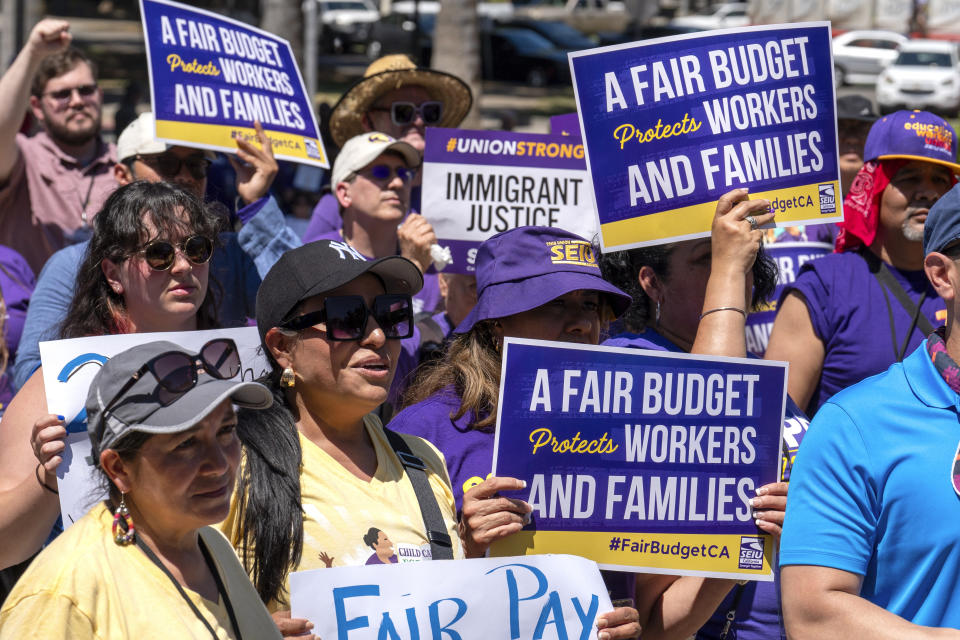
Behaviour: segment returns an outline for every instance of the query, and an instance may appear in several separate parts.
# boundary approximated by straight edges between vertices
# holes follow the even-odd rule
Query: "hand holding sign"
[[[755,509],[756,525],[763,530],[778,537],[781,536],[787,502],[788,482],[777,482],[762,486],[757,491],[757,497],[751,499],[750,504]]]
[[[529,514],[533,508],[523,500],[502,497],[497,494],[501,491],[516,491],[526,487],[526,483],[519,479],[507,477],[490,477],[464,494],[462,514],[460,523],[461,534],[465,547],[465,555],[469,558],[482,557],[493,542],[520,531],[529,520]]]
[[[272,144],[259,121],[253,121],[254,128],[259,146],[241,138],[236,138],[237,148],[236,158],[228,155],[228,159],[236,174],[236,186],[237,192],[245,204],[249,204],[268,194],[270,188],[278,172],[279,167],[273,153]]]
[[[424,217],[418,214],[410,214],[397,230],[398,241],[400,250],[400,255],[410,260],[420,268],[421,272],[425,272],[431,265],[430,247],[438,242],[432,226]]]
[[[750,272],[762,241],[762,232],[759,228],[773,221],[775,214],[769,211],[770,202],[765,199],[748,199],[748,189],[742,188],[725,193],[719,200],[712,225],[712,257],[711,274],[728,270],[740,276]],[[750,218],[754,221],[751,225]]]
[[[49,414],[41,417],[34,424],[31,436],[31,444],[36,458],[42,465],[47,475],[52,478],[55,486],[55,474],[58,466],[62,461],[62,455],[66,447],[65,439],[67,435],[66,424],[63,416]]]

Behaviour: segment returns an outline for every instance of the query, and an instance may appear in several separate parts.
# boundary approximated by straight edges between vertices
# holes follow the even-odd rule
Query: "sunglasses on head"
[[[384,164],[379,164],[357,172],[357,173],[363,175],[369,179],[382,183],[387,183],[392,180],[394,175],[398,178],[405,184],[411,183],[416,174],[416,170],[410,169],[403,166],[392,167]]]
[[[375,297],[372,308],[368,308],[363,297],[358,295],[330,296],[324,300],[323,309],[299,316],[283,323],[281,327],[299,331],[322,323],[328,339],[334,341],[349,341],[360,340],[365,336],[368,317],[373,316],[388,339],[404,339],[413,335],[413,308],[411,298],[408,294],[382,294]]]
[[[165,406],[196,386],[201,372],[222,380],[230,379],[240,373],[241,363],[237,347],[234,341],[228,338],[218,338],[210,341],[203,345],[198,353],[193,355],[180,351],[169,351],[151,358],[138,369],[105,406],[101,414],[100,437],[107,414],[142,376],[149,372],[153,375],[158,384],[158,400]]]
[[[384,111],[389,111],[394,125],[401,126],[410,124],[415,121],[418,115],[422,118],[424,124],[428,125],[437,124],[441,120],[443,113],[443,103],[436,101],[427,101],[422,103],[418,106],[410,102],[394,102],[388,107],[379,107],[375,110]]]
[[[203,265],[211,259],[213,251],[213,243],[210,238],[200,235],[192,235],[176,245],[166,240],[156,240],[149,242],[133,253],[143,255],[145,261],[150,268],[156,271],[166,271],[172,267],[176,259],[176,253],[178,249],[192,265]]]
[[[43,93],[42,95],[52,98],[56,102],[62,105],[67,103],[72,97],[74,90],[78,93],[82,100],[95,95],[98,89],[97,84],[87,84],[75,87],[67,88]]]
[[[172,153],[159,153],[161,154],[137,155],[137,159],[154,168],[165,177],[176,177],[180,172],[182,167],[186,167],[190,176],[195,180],[200,180],[206,177],[211,163],[209,159],[203,156],[193,155],[182,158]]]

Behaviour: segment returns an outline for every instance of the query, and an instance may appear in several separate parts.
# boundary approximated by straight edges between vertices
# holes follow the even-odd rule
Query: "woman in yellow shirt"
[[[256,383],[230,380],[241,371],[236,345],[227,338],[207,342],[197,354],[187,353],[171,342],[152,342],[134,347],[111,358],[94,377],[86,402],[93,463],[110,496],[62,534],[36,558],[0,608],[0,640],[31,637],[84,639],[169,638],[223,639],[278,638],[280,633],[262,604],[228,542],[211,525],[227,516],[241,453],[232,404],[262,410],[273,402],[269,390]]]

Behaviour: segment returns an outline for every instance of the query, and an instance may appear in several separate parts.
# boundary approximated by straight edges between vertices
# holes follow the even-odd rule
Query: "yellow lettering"
[[[544,446],[552,440],[552,432],[547,428],[538,428],[531,432],[529,438],[530,442],[534,444],[532,453],[536,454],[538,449]]]

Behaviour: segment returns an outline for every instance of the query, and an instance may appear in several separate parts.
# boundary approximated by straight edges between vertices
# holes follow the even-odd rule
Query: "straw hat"
[[[333,108],[330,117],[330,130],[335,143],[340,147],[349,139],[364,132],[361,119],[381,96],[403,86],[422,86],[435,99],[443,103],[443,116],[437,127],[457,127],[466,116],[472,104],[472,94],[468,85],[454,75],[416,66],[408,56],[401,54],[382,56],[369,65],[361,79],[348,89]]]

